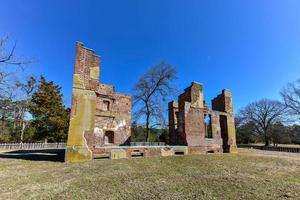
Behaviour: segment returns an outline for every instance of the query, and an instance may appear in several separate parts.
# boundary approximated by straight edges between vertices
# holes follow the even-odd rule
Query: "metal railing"
[[[14,150],[23,149],[27,150],[42,149],[61,149],[66,148],[66,143],[4,143],[0,144],[0,150]]]
[[[241,148],[251,148],[260,150],[271,151],[285,152],[296,153],[300,153],[300,147],[285,147],[277,146],[279,147],[273,146],[265,146],[255,145],[243,144],[239,144],[238,147]]]
[[[166,145],[165,142],[132,142],[131,141],[130,146],[165,146]]]

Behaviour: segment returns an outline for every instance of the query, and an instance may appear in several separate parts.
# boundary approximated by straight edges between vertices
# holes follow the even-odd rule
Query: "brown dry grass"
[[[236,155],[225,154],[205,155],[192,155],[181,157],[172,157],[102,161],[96,160],[83,163],[73,163],[69,164],[57,162],[23,160],[19,159],[0,159],[0,199],[181,199],[263,199],[300,199],[300,161],[285,155],[276,157],[258,152],[243,150],[240,154]]]

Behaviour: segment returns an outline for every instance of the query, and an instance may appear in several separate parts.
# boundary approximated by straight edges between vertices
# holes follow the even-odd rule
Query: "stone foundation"
[[[185,146],[173,146],[151,147],[141,147],[127,146],[125,147],[100,147],[92,149],[95,160],[96,159],[102,158],[107,159],[113,159],[132,158],[136,158],[159,157],[173,156],[192,155],[212,153],[222,153],[223,151],[221,147],[219,146],[206,146],[208,147],[198,146],[191,147]]]

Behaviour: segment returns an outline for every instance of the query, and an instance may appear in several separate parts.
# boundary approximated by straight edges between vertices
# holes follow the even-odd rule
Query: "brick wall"
[[[209,109],[204,102],[203,91],[203,87],[200,83],[193,82],[178,98],[178,102],[169,102],[169,124],[170,140],[172,145],[186,145],[189,147],[190,153],[223,152],[223,143],[230,145],[230,151],[234,153],[235,145],[235,135],[233,111],[231,93],[229,90],[223,90],[222,93],[212,100],[212,110]],[[205,114],[211,116],[210,124],[212,134],[212,138],[206,138],[206,123],[204,119]],[[227,122],[226,130],[222,129],[222,133],[221,135],[220,116],[226,116]],[[178,111],[178,116],[174,114]]]
[[[114,86],[104,84],[99,82],[100,70],[100,64],[101,60],[92,49],[84,47],[83,44],[78,42],[76,45],[76,51],[74,71],[72,103],[70,124],[68,136],[68,142],[66,154],[66,161],[87,160],[92,158],[91,154],[96,146],[108,146],[129,144],[131,133],[131,97],[127,95],[116,93]]]

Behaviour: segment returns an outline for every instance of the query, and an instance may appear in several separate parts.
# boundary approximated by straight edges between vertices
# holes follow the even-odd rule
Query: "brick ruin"
[[[127,95],[116,93],[114,87],[106,84],[100,83],[99,79],[101,58],[95,54],[93,50],[84,47],[83,44],[78,42],[76,45],[76,51],[73,84],[73,90],[70,125],[69,129],[66,154],[66,161],[87,160],[91,160],[98,146],[111,146],[128,145],[130,140],[131,132],[131,97]]]
[[[169,102],[169,121],[170,143],[171,146],[130,146],[131,128],[131,97],[127,95],[116,93],[114,87],[111,85],[104,84],[99,81],[101,58],[96,55],[94,51],[83,46],[79,41],[76,45],[76,51],[72,94],[72,98],[70,122],[65,160],[67,162],[90,160],[94,158],[104,158],[115,159],[137,157],[147,157],[197,154],[215,152],[236,152],[235,131],[231,93],[227,90],[223,90],[222,93],[212,100],[212,110],[209,109],[205,103],[203,96],[203,89],[202,85],[194,82],[179,97],[177,102]]]
[[[190,87],[186,88],[183,94],[178,97],[178,102],[173,101],[169,103],[169,123],[170,145],[181,145],[188,146],[189,153],[199,153],[222,152],[237,152],[235,130],[231,92],[228,90],[223,90],[222,93],[212,100],[212,110],[209,109],[204,100],[203,91],[203,87],[200,83],[193,82]]]

